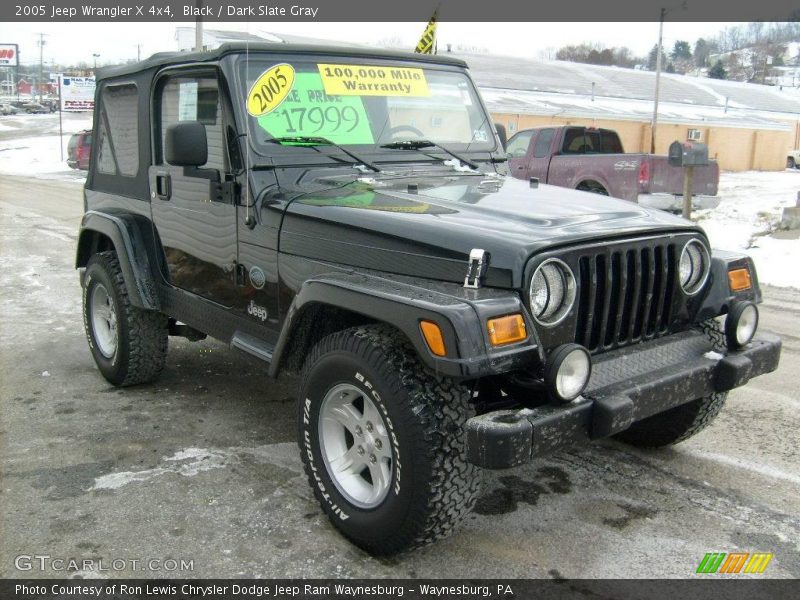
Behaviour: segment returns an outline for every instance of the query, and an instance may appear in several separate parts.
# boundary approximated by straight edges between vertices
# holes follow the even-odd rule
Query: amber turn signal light
[[[424,321],[420,321],[420,327],[427,345],[431,352],[437,356],[446,356],[446,349],[443,337],[443,334],[439,325],[431,321],[422,320]]]
[[[748,268],[741,268],[729,271],[728,275],[729,277],[729,282],[731,291],[737,292],[746,290],[751,288],[752,284],[750,274]]]
[[[523,340],[527,337],[527,334],[524,320],[521,314],[514,314],[506,316],[487,320],[487,327],[490,341],[493,346],[499,346]]]

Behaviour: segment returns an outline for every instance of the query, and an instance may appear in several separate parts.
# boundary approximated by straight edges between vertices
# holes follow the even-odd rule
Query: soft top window
[[[138,89],[134,83],[125,84],[104,86],[100,94],[97,160],[97,171],[104,174],[134,177],[139,173]]]

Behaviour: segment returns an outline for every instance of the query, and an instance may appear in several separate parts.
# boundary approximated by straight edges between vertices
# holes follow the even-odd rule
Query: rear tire
[[[389,555],[448,536],[471,510],[480,490],[481,470],[466,461],[464,423],[473,414],[469,389],[432,372],[417,359],[415,349],[393,329],[382,325],[351,328],[325,337],[311,351],[304,366],[299,393],[299,444],[308,480],[322,508],[336,528],[355,544],[373,555]],[[384,490],[381,482],[389,483]]]
[[[90,349],[100,372],[112,385],[127,386],[151,381],[159,375],[165,364],[168,341],[168,322],[166,316],[159,313],[138,308],[131,304],[116,254],[110,251],[95,254],[88,263],[85,274],[83,294],[83,311],[84,325]]]
[[[794,169],[797,168],[796,162],[794,158],[792,157],[788,157],[786,167],[790,169]]]
[[[616,436],[618,440],[637,447],[654,448],[677,444],[695,435],[707,427],[721,411],[727,398],[727,392],[711,394],[650,417],[636,423],[632,427]],[[714,351],[725,351],[724,333],[718,323],[713,319],[702,323],[699,327],[713,343]]]
[[[608,191],[601,185],[596,183],[582,183],[576,188],[580,191],[585,191],[596,194],[605,196],[609,195]]]

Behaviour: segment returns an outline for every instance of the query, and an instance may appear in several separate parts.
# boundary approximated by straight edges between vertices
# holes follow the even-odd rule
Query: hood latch
[[[464,283],[464,288],[475,289],[481,287],[481,280],[488,262],[488,254],[482,249],[472,249],[469,256],[468,268]]]

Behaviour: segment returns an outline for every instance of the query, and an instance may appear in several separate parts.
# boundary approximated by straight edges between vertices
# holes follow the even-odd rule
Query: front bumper
[[[638,203],[644,207],[657,209],[672,212],[681,212],[683,207],[683,196],[665,193],[655,193],[651,194],[638,194]],[[721,200],[719,196],[697,194],[692,196],[692,206],[693,210],[706,209],[711,209],[715,208],[719,205]]]
[[[722,354],[714,350],[707,336],[697,331],[690,331],[610,352],[596,358],[590,381],[585,394],[567,405],[547,405],[531,409],[501,410],[473,417],[467,421],[467,461],[485,468],[498,469],[513,467],[563,446],[611,436],[625,430],[638,421],[715,392],[724,392],[743,385],[753,377],[776,370],[781,350],[780,337],[763,332],[741,350]]]

